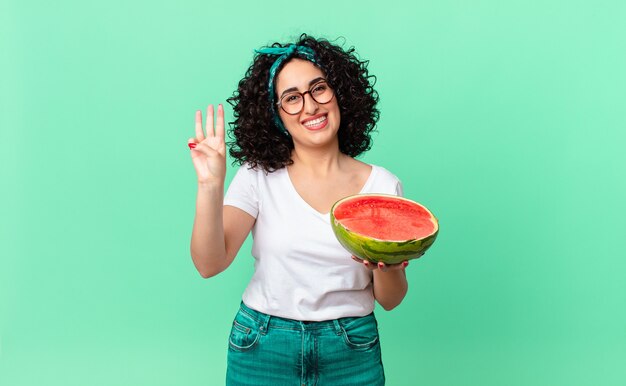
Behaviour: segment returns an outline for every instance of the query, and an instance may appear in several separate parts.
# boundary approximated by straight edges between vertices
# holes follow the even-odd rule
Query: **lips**
[[[307,129],[313,130],[317,130],[322,128],[326,126],[328,122],[328,118],[326,113],[322,114],[319,114],[315,116],[306,119],[301,122]]]
[[[327,115],[327,113],[321,113],[316,115],[305,119],[300,122],[303,124],[304,124],[310,121],[314,120]]]

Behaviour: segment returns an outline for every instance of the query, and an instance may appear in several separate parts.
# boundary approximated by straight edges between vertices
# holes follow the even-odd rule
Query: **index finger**
[[[198,142],[202,142],[205,138],[202,127],[202,114],[200,110],[197,110],[195,116],[195,126],[196,138]]]

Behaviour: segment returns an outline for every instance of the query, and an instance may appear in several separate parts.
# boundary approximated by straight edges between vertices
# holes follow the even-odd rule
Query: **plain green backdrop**
[[[219,276],[204,281],[194,268],[188,251],[195,206],[196,181],[186,142],[194,133],[194,112],[212,103],[225,103],[252,60],[253,48],[291,39],[305,32],[355,47],[377,78],[381,115],[372,150],[360,159],[386,167],[404,181],[405,195],[426,205],[440,218],[441,232],[431,251],[407,267],[410,289],[405,301],[391,313],[377,308],[388,385],[626,385],[626,155],[626,4],[622,1],[287,1],[58,1],[0,0],[0,386],[47,385],[223,385],[228,331],[253,267],[248,239],[232,267]]]

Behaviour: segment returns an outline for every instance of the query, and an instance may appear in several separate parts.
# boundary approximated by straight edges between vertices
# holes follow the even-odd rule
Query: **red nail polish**
[[[190,149],[194,149],[197,145],[196,143],[188,143],[188,145]]]
[[[404,261],[402,264],[404,268],[405,267],[406,268],[408,266],[409,262],[408,261]]]
[[[382,269],[383,267],[384,269],[384,263],[380,262],[378,263],[378,267]]]

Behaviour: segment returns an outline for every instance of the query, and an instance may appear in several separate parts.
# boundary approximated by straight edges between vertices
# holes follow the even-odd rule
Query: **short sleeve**
[[[397,196],[403,197],[404,195],[403,186],[400,180],[397,180],[396,187],[395,191]]]
[[[259,205],[257,177],[257,171],[254,169],[250,169],[247,164],[243,164],[239,168],[236,174],[232,180],[228,188],[224,198],[224,205],[234,206],[246,212],[256,218],[259,211]]]

